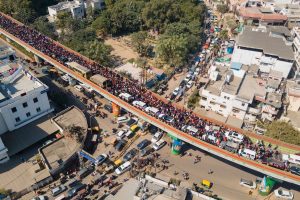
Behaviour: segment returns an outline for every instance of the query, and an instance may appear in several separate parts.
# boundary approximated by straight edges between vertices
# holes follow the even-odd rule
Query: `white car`
[[[190,79],[192,78],[192,75],[188,74],[184,80],[187,82],[191,80]]]
[[[250,180],[248,180],[241,178],[240,183],[240,185],[251,189],[256,189],[256,185],[257,186],[255,182]]]
[[[117,137],[118,139],[122,139],[127,135],[125,135],[127,132],[127,130],[125,129],[122,130],[117,133]]]
[[[193,82],[192,80],[188,82],[186,86],[189,90],[193,85],[194,83],[194,80]]]
[[[131,163],[128,161],[126,162],[120,166],[115,170],[115,173],[118,175],[120,175],[127,171],[131,169]]]
[[[287,190],[281,189],[282,188],[275,190],[274,193],[277,198],[284,199],[292,200],[294,197],[293,193]]]
[[[153,144],[153,148],[156,152],[157,151],[163,147],[166,143],[166,141],[162,139],[160,139],[160,140]]]
[[[81,92],[85,90],[84,89],[83,87],[79,85],[75,85],[74,88],[79,91]]]
[[[156,132],[151,140],[152,143],[154,143],[158,141],[162,138],[163,134],[162,132]]]
[[[173,90],[173,95],[176,96],[179,94],[179,90],[180,90],[178,86],[177,88],[175,88],[174,92]]]
[[[35,197],[31,200],[44,200],[48,199],[47,196],[40,195],[40,196]]]

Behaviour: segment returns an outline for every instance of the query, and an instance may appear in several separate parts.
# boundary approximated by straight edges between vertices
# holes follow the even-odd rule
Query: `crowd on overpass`
[[[132,103],[132,100],[144,102],[149,107],[159,108],[159,113],[170,117],[168,119],[164,118],[160,118],[164,122],[199,139],[203,140],[212,144],[220,146],[221,143],[228,141],[228,133],[234,133],[240,135],[229,129],[222,126],[218,126],[201,118],[191,111],[183,108],[174,107],[171,102],[166,103],[154,95],[144,87],[138,84],[138,82],[131,80],[125,78],[113,71],[89,60],[61,46],[51,39],[43,35],[37,31],[27,26],[18,24],[4,15],[0,14],[0,24],[1,28],[43,53],[54,59],[65,66],[68,67],[65,63],[74,61],[81,65],[90,69],[95,74],[99,74],[107,78],[111,82],[110,86],[105,89],[117,97],[121,93],[129,93],[133,98],[127,102]],[[255,159],[264,159],[272,157],[279,154],[278,150],[274,150],[269,146],[265,146],[261,144],[253,144],[247,137],[243,137],[241,141],[239,141],[239,148],[246,148],[256,152]],[[149,114],[157,118],[159,118],[159,114],[149,112]],[[146,108],[139,108],[143,110]],[[205,135],[208,137],[203,137]]]

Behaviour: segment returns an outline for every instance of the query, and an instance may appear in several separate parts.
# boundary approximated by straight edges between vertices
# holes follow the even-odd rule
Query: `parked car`
[[[293,193],[287,190],[281,189],[282,188],[275,190],[274,193],[277,198],[292,200],[294,197]]]
[[[54,197],[58,195],[67,190],[67,187],[63,185],[61,185],[51,190],[53,198]]]
[[[192,76],[191,74],[188,74],[184,80],[187,82],[189,82],[191,80]]]
[[[186,86],[189,90],[193,85],[194,83],[194,80],[193,82],[192,80],[188,82]]]
[[[49,198],[47,196],[41,195],[36,197],[35,197],[31,200],[46,200]]]
[[[138,123],[138,119],[136,118],[132,118],[128,121],[127,121],[126,125],[127,127],[131,127],[133,125]]]
[[[83,87],[79,85],[75,85],[74,87],[77,91],[81,92],[85,90],[84,89]]]
[[[104,109],[111,113],[113,112],[112,106],[107,104],[105,104],[104,107]]]
[[[117,133],[117,138],[121,140],[122,139],[127,135],[125,135],[127,131],[128,130],[124,129],[120,131]]]
[[[151,140],[152,143],[154,143],[158,141],[162,138],[163,134],[163,133],[159,131],[155,133]]]
[[[160,140],[153,144],[153,149],[156,151],[162,148],[166,143],[167,142],[162,139],[160,139]]]
[[[138,149],[141,150],[142,150],[146,147],[151,143],[149,140],[145,139],[144,140],[140,142],[137,146]]]
[[[300,167],[295,166],[291,166],[290,168],[290,172],[293,174],[300,176]]]
[[[255,182],[250,180],[248,180],[241,178],[240,183],[240,185],[251,189],[256,189],[256,185],[257,186]]]
[[[148,155],[154,151],[154,149],[150,146],[145,147],[143,150],[142,150],[140,155],[142,156],[140,157],[143,157],[147,155]]]
[[[177,88],[175,88],[172,94],[176,97],[179,93],[180,89],[178,86]]]
[[[125,142],[127,141],[122,139],[118,141],[115,147],[115,148],[117,151],[121,151],[123,149],[127,142]]]
[[[120,166],[115,170],[115,173],[118,175],[120,175],[127,171],[131,169],[131,163],[128,161],[126,162]]]
[[[76,185],[67,192],[67,196],[70,198],[75,196],[78,192],[79,191],[85,188],[86,188],[86,184],[78,183],[80,184]]]
[[[96,157],[95,161],[96,159],[95,164],[96,166],[100,165],[106,161],[108,157],[108,155],[106,154],[102,154],[100,155],[97,157]]]
[[[132,149],[125,154],[123,158],[124,161],[129,161],[137,155],[138,151],[138,150],[134,148]]]

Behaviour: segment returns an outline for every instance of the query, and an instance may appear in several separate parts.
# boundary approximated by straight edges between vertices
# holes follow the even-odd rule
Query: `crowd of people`
[[[137,81],[126,79],[112,70],[102,66],[83,57],[69,50],[68,50],[51,39],[43,35],[37,31],[25,25],[18,24],[11,19],[0,13],[0,24],[1,28],[41,52],[57,61],[66,67],[69,67],[64,63],[69,62],[75,62],[91,70],[93,74],[99,74],[111,81],[111,85],[105,89],[117,97],[121,93],[128,93],[136,100],[141,101],[152,107],[158,108],[160,112],[174,119],[172,121],[168,121],[161,119],[164,122],[197,138],[202,139],[203,134],[207,133],[206,127],[215,127],[216,125],[201,118],[191,111],[183,108],[177,108],[170,102],[166,103],[152,94],[152,92],[148,90],[143,86],[139,85]],[[225,133],[228,132],[232,132],[233,131],[221,126],[214,134],[217,138],[219,142],[226,140]],[[245,137],[243,145],[251,149],[257,149],[258,154],[261,150],[261,148],[257,148],[257,144],[253,144]],[[198,130],[197,132],[193,132],[181,128],[184,126],[191,126]],[[272,154],[259,153],[259,155],[270,157]],[[152,114],[154,117],[158,118],[158,115]]]

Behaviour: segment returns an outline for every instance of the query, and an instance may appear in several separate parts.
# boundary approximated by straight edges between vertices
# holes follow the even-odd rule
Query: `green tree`
[[[103,43],[96,40],[89,42],[86,44],[84,54],[93,60],[104,66],[110,66],[112,62],[111,61],[111,53],[112,49],[111,46],[108,46]]]
[[[166,63],[170,64],[172,66],[181,66],[185,64],[187,60],[189,51],[188,48],[189,44],[187,38],[182,36],[176,35],[174,36],[164,37],[160,38],[160,39],[156,48],[157,57],[159,58]]]
[[[180,20],[180,18],[182,14],[179,4],[175,3],[173,3],[177,1],[169,0],[153,0],[148,2],[142,12],[142,17],[147,27],[158,31],[162,30],[166,24],[172,23]]]
[[[36,19],[32,25],[33,27],[34,28],[43,34],[44,34],[53,39],[56,39],[57,35],[56,36],[56,31],[54,25],[49,22],[47,18],[43,16],[44,17],[40,17]]]
[[[95,19],[96,20],[92,22],[92,26],[95,30],[98,36],[103,37],[107,36],[110,32],[111,28],[110,13],[107,11],[103,11],[100,16]]]
[[[142,31],[134,33],[131,36],[131,42],[134,48],[138,53],[141,57],[147,56],[150,45],[147,41],[148,33],[145,31]]]
[[[274,121],[268,125],[266,125],[267,131],[266,130],[266,135],[275,139],[276,139],[289,143],[297,145],[300,145],[300,132],[294,128],[291,124],[283,121]]]
[[[221,13],[222,14],[224,14],[228,12],[229,10],[229,9],[228,5],[224,4],[219,4],[221,5],[217,5],[217,11]]]
[[[137,66],[137,67],[142,68],[141,74],[140,75],[141,83],[144,84],[146,83],[147,79],[147,61],[144,57],[141,57],[137,58],[135,62]]]

